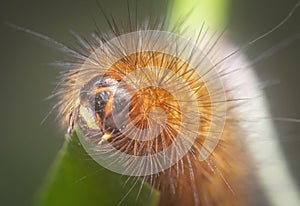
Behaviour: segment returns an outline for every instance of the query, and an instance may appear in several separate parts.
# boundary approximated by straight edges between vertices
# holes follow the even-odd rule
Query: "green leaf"
[[[36,206],[47,206],[62,205],[66,206],[99,205],[120,205],[124,206],[128,205],[149,206],[157,205],[159,200],[159,193],[147,184],[142,184],[141,179],[137,177],[135,178],[131,177],[128,182],[128,176],[121,176],[102,167],[91,158],[82,147],[75,132],[74,132],[72,136],[66,141],[57,158],[51,170],[44,186],[39,193]]]

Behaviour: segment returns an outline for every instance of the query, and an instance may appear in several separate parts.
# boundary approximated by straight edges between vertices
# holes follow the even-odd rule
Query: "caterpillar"
[[[268,194],[263,194],[264,184],[256,172],[254,155],[249,142],[253,141],[250,133],[260,127],[256,123],[246,122],[250,114],[265,114],[258,110],[265,104],[258,98],[256,78],[248,66],[245,57],[221,35],[214,35],[204,23],[193,39],[182,38],[187,34],[181,31],[181,26],[176,24],[171,33],[167,32],[164,22],[152,25],[146,22],[136,25],[129,15],[129,27],[120,27],[112,19],[106,18],[111,28],[111,32],[95,34],[86,41],[75,34],[82,48],[79,52],[63,46],[63,49],[73,57],[73,61],[64,63],[69,68],[61,77],[59,88],[55,93],[59,100],[57,104],[62,125],[68,125],[68,133],[74,132],[74,127],[83,132],[82,143],[93,158],[102,165],[116,172],[132,176],[140,176],[161,192],[160,205],[247,205],[268,204]],[[119,160],[112,165],[109,157]]]

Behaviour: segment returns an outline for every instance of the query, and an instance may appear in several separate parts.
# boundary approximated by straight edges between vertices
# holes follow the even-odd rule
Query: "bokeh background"
[[[7,26],[4,22],[9,22],[29,28],[53,38],[68,45],[74,45],[74,40],[69,33],[70,28],[81,35],[87,35],[94,30],[93,19],[105,28],[104,20],[96,5],[96,0],[87,1],[81,0],[45,0],[41,1],[27,0],[13,0],[0,3],[0,91],[0,113],[1,117],[0,128],[1,139],[0,144],[0,199],[1,205],[31,205],[35,193],[41,184],[64,140],[64,131],[60,131],[54,116],[50,116],[42,125],[41,123],[51,109],[54,100],[45,101],[44,99],[50,94],[55,84],[59,69],[48,65],[56,60],[65,58],[62,54],[45,42],[31,35],[18,31]],[[280,41],[290,39],[300,32],[300,9],[298,9],[288,22],[277,31],[252,46],[247,52],[250,59],[254,58],[267,49],[273,47],[279,50],[256,65],[256,70],[261,81],[266,84],[265,90],[270,107],[273,116],[300,118],[300,40],[293,42],[281,49],[277,46]],[[272,28],[281,21],[295,4],[298,0],[230,0],[229,27],[233,40],[236,44],[241,45]],[[296,181],[300,184],[300,124],[280,122],[275,122],[280,138],[281,145]],[[126,14],[126,2],[119,0],[99,0],[107,12],[111,12],[121,18]],[[154,9],[156,13],[165,12],[165,1],[144,1],[140,3],[141,15],[150,15],[145,11]]]

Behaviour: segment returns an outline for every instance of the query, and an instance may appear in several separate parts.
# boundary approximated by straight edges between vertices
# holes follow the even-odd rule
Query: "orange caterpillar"
[[[212,48],[219,39],[201,33],[198,40],[192,43],[179,36],[167,32],[155,31],[149,29],[116,36],[109,41],[104,42],[96,39],[101,45],[92,45],[90,57],[82,59],[83,63],[74,63],[75,68],[66,73],[63,78],[60,100],[60,113],[66,117],[70,117],[70,127],[68,131],[72,132],[75,124],[84,135],[83,145],[87,142],[92,143],[92,147],[86,146],[88,152],[101,165],[116,172],[132,176],[141,176],[161,192],[160,205],[221,205],[248,205],[252,203],[251,198],[258,192],[254,190],[258,185],[252,173],[252,163],[248,157],[245,143],[242,138],[245,134],[234,120],[236,118],[233,109],[238,106],[238,100],[231,97],[232,88],[226,84],[226,76],[230,76],[232,71],[225,66]],[[112,157],[118,161],[104,163]],[[215,40],[207,43],[207,38],[215,38]]]

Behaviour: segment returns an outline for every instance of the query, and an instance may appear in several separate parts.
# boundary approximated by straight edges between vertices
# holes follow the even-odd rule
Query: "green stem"
[[[201,26],[203,22],[211,28],[218,29],[222,29],[226,25],[228,20],[229,0],[174,0],[170,6],[169,15],[170,13],[170,27],[174,26],[178,20],[184,18],[183,28],[188,27],[190,31],[196,30]]]

